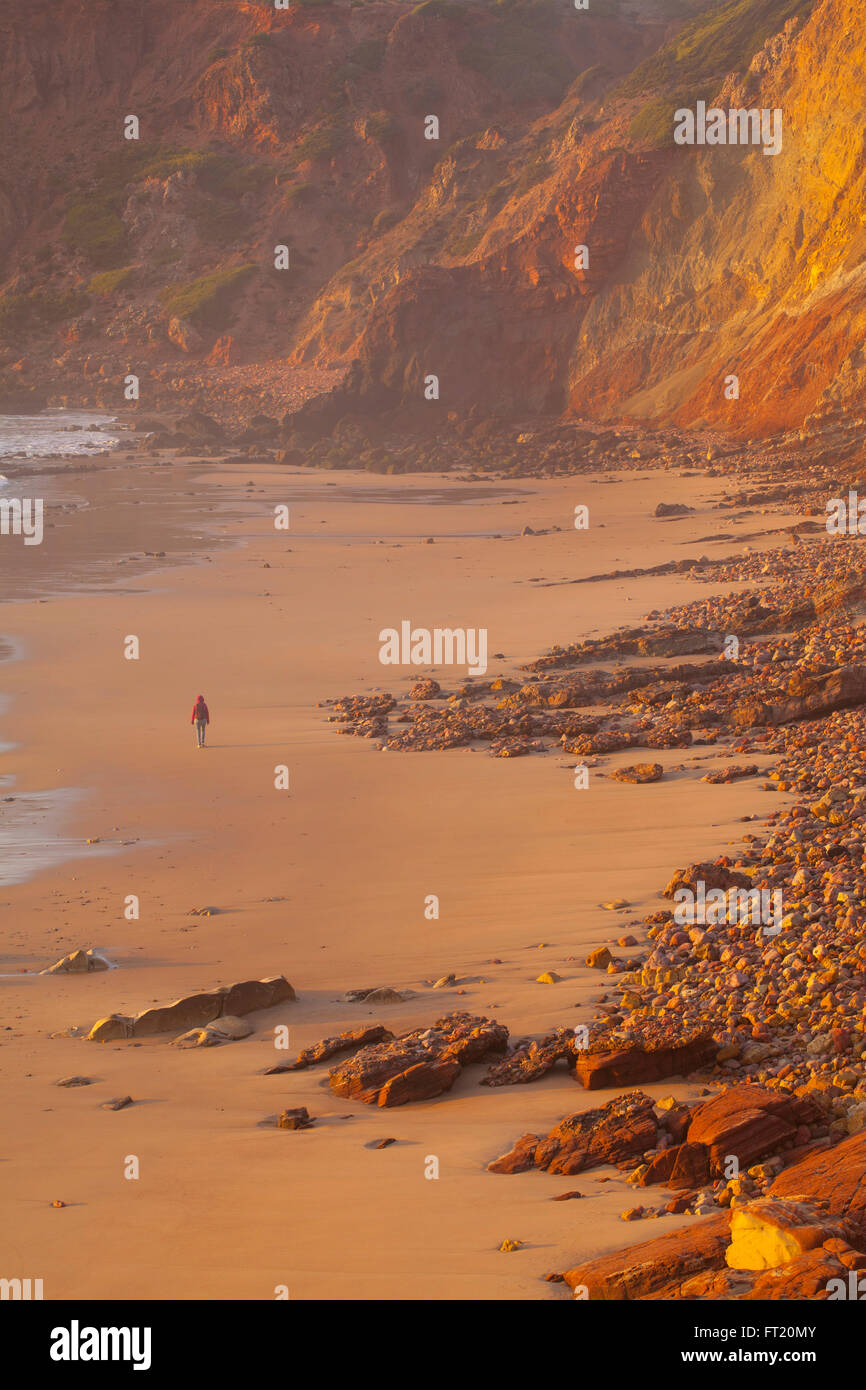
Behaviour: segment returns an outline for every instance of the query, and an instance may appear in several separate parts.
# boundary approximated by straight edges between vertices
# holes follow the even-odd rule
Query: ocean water
[[[81,840],[63,836],[62,829],[82,793],[76,788],[59,788],[23,793],[15,790],[15,776],[5,771],[15,746],[0,738],[0,755],[4,772],[0,779],[0,889],[24,882],[32,875],[81,854]],[[118,442],[118,433],[112,430],[116,417],[97,412],[56,409],[33,415],[0,415],[0,460],[22,460],[32,464],[32,474],[38,473],[40,464],[62,456],[89,457],[108,451]],[[21,652],[0,634],[0,664],[21,658]],[[0,563],[0,599],[7,596],[8,586]],[[0,469],[0,498],[12,482]],[[4,714],[8,703],[0,692],[0,716]]]
[[[110,449],[120,443],[121,433],[112,429],[116,424],[116,417],[89,411],[56,409],[47,410],[35,415],[0,415],[0,459],[48,459],[66,456],[83,457],[97,455]],[[7,482],[0,473],[0,487]]]

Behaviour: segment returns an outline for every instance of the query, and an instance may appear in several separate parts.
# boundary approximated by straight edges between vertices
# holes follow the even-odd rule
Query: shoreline
[[[192,1055],[165,1051],[164,1040],[129,1049],[46,1036],[60,1028],[253,975],[286,973],[300,996],[285,1012],[294,1049],[373,1016],[370,1008],[332,1003],[345,990],[380,982],[415,994],[385,1014],[392,1030],[417,1026],[451,1007],[499,1016],[518,1037],[583,1015],[598,979],[573,965],[554,991],[533,983],[537,974],[629,927],[651,906],[660,855],[674,867],[686,834],[696,857],[714,852],[755,798],[743,785],[722,788],[711,815],[684,804],[677,786],[662,787],[660,824],[644,826],[644,790],[605,785],[591,825],[570,827],[573,804],[546,758],[505,764],[483,757],[431,754],[382,761],[373,748],[335,737],[317,703],[359,673],[368,688],[385,683],[369,612],[381,612],[396,582],[420,619],[432,604],[457,610],[468,574],[495,611],[509,670],[574,628],[573,591],[520,589],[532,611],[514,609],[515,583],[550,568],[564,572],[568,532],[506,541],[445,538],[434,545],[371,546],[368,593],[356,595],[336,528],[351,505],[334,500],[327,545],[267,540],[253,517],[231,526],[247,543],[225,546],[211,565],[171,566],[162,591],[98,592],[17,608],[18,622],[33,640],[33,671],[18,681],[11,726],[34,778],[48,753],[37,709],[24,710],[17,695],[49,668],[74,660],[68,640],[48,656],[58,623],[90,634],[73,656],[98,670],[108,745],[93,759],[93,712],[77,703],[69,722],[90,748],[93,788],[74,828],[98,835],[114,826],[142,843],[131,857],[113,856],[88,867],[87,854],[13,892],[17,918],[27,925],[12,949],[43,967],[71,948],[103,947],[121,967],[108,976],[46,977],[36,989],[21,984],[23,1017],[1,1053],[8,1101],[26,1112],[28,1179],[13,1178],[25,1228],[51,1278],[47,1297],[102,1295],[130,1232],[128,1211],[73,1158],[80,1144],[97,1146],[98,1090],[46,1091],[61,1074],[88,1069],[137,1100],[123,1116],[124,1145],[151,1151],[154,1124],[172,1158],[144,1206],[169,1243],[167,1196],[187,1164],[198,1164],[203,1190],[189,1199],[183,1230],[202,1246],[194,1267],[180,1265],[206,1296],[260,1297],[269,1261],[268,1206],[283,1189],[283,1159],[257,1125],[288,1097],[284,1085],[256,1075],[271,1048],[262,1018],[251,1041]],[[376,1233],[385,1253],[367,1278],[380,1295],[408,1272],[401,1231],[415,1221],[433,1255],[429,1273],[414,1282],[416,1297],[556,1298],[537,1270],[503,1269],[497,1246],[517,1220],[573,1256],[625,1244],[621,1194],[592,1185],[593,1231],[578,1242],[532,1174],[506,1181],[483,1170],[530,1122],[548,1128],[565,1110],[589,1108],[596,1100],[557,1077],[496,1094],[464,1083],[444,1103],[407,1107],[385,1120],[321,1093],[321,1076],[302,1073],[288,1094],[321,1118],[291,1162],[306,1202],[291,1206],[308,1272],[291,1276],[299,1298],[333,1295],[345,1260],[345,1211],[330,1232],[306,1210],[329,1210],[354,1173],[365,1201],[386,1225]],[[232,647],[235,696],[209,694],[214,678],[192,680],[213,701],[212,749],[185,772],[188,747],[182,708],[148,715],[144,748],[119,746],[127,777],[136,779],[135,815],[124,808],[111,746],[123,726],[113,711],[124,670],[105,654],[108,633],[141,629],[157,649],[157,668],[143,668],[151,711],[167,694],[162,668],[187,677],[205,651],[200,636],[214,610]],[[59,1107],[69,1131],[63,1168],[42,1160],[43,1185],[74,1192],[106,1240],[105,1220],[121,1222],[97,1273],[83,1277],[66,1239],[80,1246],[85,1229],[72,1211],[68,1238],[32,1207],[34,1154],[51,1151],[52,1116]],[[208,1210],[241,1210],[251,1233],[241,1239],[237,1273],[212,1267]],[[457,1186],[445,1216],[414,1173],[414,1143],[446,1149]],[[518,509],[523,522],[553,521],[585,480],[538,483]],[[390,1167],[359,1174],[357,1148],[384,1128],[396,1126]],[[595,626],[614,627],[632,611],[624,584],[614,581],[604,601],[586,606]],[[635,546],[646,557],[646,535],[638,528],[631,539],[609,534],[584,562],[591,574]],[[270,768],[288,753],[294,779],[288,800],[271,806]],[[664,488],[663,477],[628,479],[636,518]],[[214,471],[216,488],[233,488],[232,473],[254,477],[278,499],[281,483],[242,464]],[[642,582],[651,605],[683,594],[683,580],[664,576]],[[398,534],[402,503],[379,505],[379,540]],[[137,886],[147,907],[133,929],[122,921],[122,901]],[[462,1249],[472,1272],[452,1280],[441,1260],[452,1249]],[[422,913],[432,879],[446,908],[432,928]],[[627,919],[591,905],[622,893],[635,905]],[[39,906],[54,896],[63,928],[39,929]],[[200,1157],[203,1143],[222,1154],[230,1136],[235,1157],[226,1169]],[[145,1271],[125,1282],[124,1297],[155,1296]],[[451,970],[465,983],[430,996],[430,982]],[[247,1190],[243,1155],[256,1164],[260,1193]],[[489,580],[486,547],[508,545]],[[204,923],[186,914],[205,902],[221,909]],[[208,799],[205,857],[201,812],[189,794]],[[256,636],[248,625],[251,604],[264,608]],[[256,699],[256,689],[287,692],[283,702]],[[19,1054],[36,1084],[14,1079]],[[380,1183],[388,1171],[389,1215],[382,1213]],[[236,746],[252,716],[257,737]],[[701,535],[707,524],[698,512],[686,523]],[[188,1297],[180,1283],[156,1296]],[[523,822],[537,829],[528,854]],[[334,874],[333,845],[342,845],[340,871]],[[320,1273],[313,1250],[330,1250]],[[623,836],[633,862],[621,865]]]

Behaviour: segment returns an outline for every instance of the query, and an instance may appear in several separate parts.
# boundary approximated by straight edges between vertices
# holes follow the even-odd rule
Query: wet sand
[[[639,620],[644,612],[693,597],[699,587],[679,575],[574,586],[537,583],[737,549],[733,541],[688,543],[722,528],[706,503],[724,490],[723,480],[628,474],[614,485],[581,478],[473,486],[467,501],[451,478],[400,478],[398,502],[378,477],[298,474],[244,462],[198,471],[184,516],[168,507],[162,469],[139,547],[170,552],[145,570],[102,565],[99,591],[6,606],[0,624],[23,658],[0,667],[0,688],[11,700],[0,719],[1,777],[16,776],[7,796],[76,787],[82,793],[61,832],[75,841],[67,861],[0,890],[6,928],[0,972],[38,971],[76,947],[103,948],[120,968],[102,975],[4,978],[0,1083],[4,1115],[5,1261],[45,1281],[45,1298],[272,1298],[279,1283],[296,1299],[546,1299],[566,1296],[542,1274],[635,1239],[619,1217],[633,1193],[611,1169],[571,1178],[487,1174],[484,1166],[526,1130],[547,1131],[564,1113],[601,1104],[559,1071],[533,1086],[488,1090],[473,1066],[444,1098],[385,1112],[334,1098],[323,1067],[284,1077],[259,1074],[275,1061],[273,1026],[288,1023],[292,1050],[368,1020],[402,1032],[457,1008],[497,1017],[515,1037],[585,1020],[605,979],[578,963],[591,947],[634,932],[675,867],[719,852],[744,831],[737,818],[765,807],[753,783],[705,788],[677,775],[649,788],[597,780],[589,793],[573,789],[570,758],[497,760],[480,751],[394,754],[337,733],[318,700],[375,689],[404,689],[419,673],[378,664],[378,630],[401,623],[487,627],[493,677],[553,646]],[[253,1037],[224,1047],[180,1052],[162,1039],[101,1045],[49,1034],[238,979],[280,973],[294,984],[298,1002],[252,1016]],[[399,1006],[338,1003],[344,991],[373,984],[416,992]],[[261,1128],[260,1120],[292,1105],[306,1105],[319,1123],[303,1133]],[[201,690],[212,708],[208,750],[196,751],[188,711]],[[654,521],[655,503],[676,498],[698,509],[675,524]],[[114,508],[95,472],[88,482],[110,538]],[[149,486],[137,463],[127,473],[125,507]],[[209,541],[190,543],[182,565],[170,553],[190,526]],[[94,1085],[65,1090],[52,1083],[74,1072],[94,1077]],[[646,1087],[652,1095],[697,1094],[687,1083]],[[291,506],[292,530],[273,530],[276,504]],[[100,1102],[129,1092],[137,1104],[112,1114]],[[572,529],[576,504],[590,505],[590,531]],[[576,1185],[588,1200],[553,1204],[549,1197]],[[274,789],[274,768],[290,767],[290,792]],[[127,635],[139,636],[141,660],[123,659]],[[424,898],[439,895],[440,920],[425,920]],[[140,921],[124,919],[127,895],[140,897]],[[431,982],[453,970],[457,988],[432,992]],[[140,1158],[140,1179],[123,1178],[129,1154]],[[677,748],[656,755],[667,768],[685,761]],[[652,1226],[659,1234],[691,1219],[671,1216]],[[554,987],[534,983],[544,969],[564,976]],[[626,897],[630,910],[612,914],[600,903]],[[435,673],[445,687],[462,682],[464,671]],[[725,514],[725,532],[757,529]],[[429,1155],[439,1158],[439,1180],[424,1178]],[[497,1250],[507,1236],[526,1243],[510,1255]],[[400,1141],[381,1151],[364,1146],[384,1136]],[[220,908],[211,918],[187,915],[204,904]],[[435,504],[407,499],[439,488]],[[523,526],[562,531],[520,537]]]

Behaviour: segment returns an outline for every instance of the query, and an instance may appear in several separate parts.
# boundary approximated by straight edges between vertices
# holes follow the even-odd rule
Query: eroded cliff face
[[[43,396],[119,403],[125,371],[138,371],[156,403],[206,403],[213,392],[256,394],[257,385],[297,374],[331,390],[324,420],[418,405],[431,373],[452,416],[556,414],[718,427],[747,436],[793,427],[826,410],[856,410],[863,398],[866,235],[863,207],[866,32],[857,0],[623,0],[583,12],[564,1],[297,3],[285,13],[264,0],[29,0],[0,0],[0,67],[6,159],[0,183],[0,400]],[[672,139],[674,110],[697,103],[782,110],[783,148],[676,146]],[[140,140],[123,140],[124,119],[139,118]],[[276,245],[288,247],[289,270],[274,268]],[[439,120],[439,140],[425,138],[432,114]]]
[[[715,101],[721,108],[780,108],[783,114],[783,148],[778,155],[733,148],[677,149],[637,227],[614,284],[603,288],[591,305],[568,370],[572,401],[592,397],[597,408],[689,424],[704,420],[741,434],[801,424],[810,414],[836,404],[861,410],[866,387],[866,218],[863,213],[866,172],[866,28],[857,0],[824,0],[799,23],[793,20],[757,53],[744,80],[726,80]],[[723,381],[730,372],[739,376],[740,400],[725,400]]]

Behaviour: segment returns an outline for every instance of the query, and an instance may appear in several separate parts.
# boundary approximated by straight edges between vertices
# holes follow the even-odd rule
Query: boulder
[[[706,1186],[710,1179],[709,1154],[704,1144],[687,1142],[664,1149],[651,1159],[639,1180],[639,1185],[647,1186],[659,1183],[670,1189],[694,1189]]]
[[[430,1099],[450,1089],[461,1070],[460,1063],[455,1060],[442,1058],[434,1061],[417,1063],[385,1082],[378,1094],[377,1103],[379,1107],[394,1107],[414,1101]]]
[[[224,991],[222,1014],[239,1016],[270,1007],[282,1002],[293,1002],[296,998],[294,990],[284,977],[276,976],[258,980],[249,980],[227,987]]]
[[[658,503],[654,512],[654,516],[659,517],[683,516],[692,512],[694,509],[687,505],[682,503]]]
[[[731,887],[750,888],[753,884],[749,876],[730,867],[725,861],[691,864],[686,868],[677,870],[663,891],[663,897],[673,898],[678,889],[686,888],[697,894],[699,883],[703,883],[706,890],[719,889],[726,891]]]
[[[597,969],[606,969],[613,959],[611,953],[607,947],[600,947],[595,949],[586,957],[585,962],[587,967]]]
[[[303,1106],[284,1110],[279,1114],[276,1124],[278,1128],[293,1130],[305,1129],[313,1126],[315,1120],[309,1115],[306,1107]]]
[[[251,1024],[245,1019],[238,1017],[222,1016],[203,1028],[194,1028],[175,1039],[173,1045],[183,1048],[194,1047],[208,1047],[230,1041],[239,1040],[251,1035],[254,1030]]]
[[[693,1110],[687,1132],[688,1142],[703,1144],[708,1151],[711,1175],[725,1176],[725,1160],[731,1156],[736,1157],[742,1171],[788,1143],[793,1144],[801,1120],[797,1100],[780,1093],[756,1086],[744,1085],[729,1089]]]
[[[756,1270],[774,1269],[792,1262],[806,1252],[821,1246],[831,1238],[847,1242],[850,1231],[844,1218],[831,1215],[813,1203],[768,1197],[738,1207],[731,1213],[731,1243],[725,1255],[727,1265],[733,1269]]]
[[[133,1034],[134,1018],[114,1013],[99,1020],[95,1023],[88,1034],[88,1040],[105,1042],[123,1038],[130,1038]]]
[[[537,1134],[527,1133],[518,1139],[511,1149],[487,1165],[488,1171],[503,1174],[511,1174],[525,1171],[535,1166],[535,1154],[541,1139]]]
[[[364,1002],[371,1003],[387,1004],[400,1003],[404,1001],[404,997],[402,994],[390,987],[382,987],[370,991],[365,997]]]
[[[62,973],[86,973],[111,969],[110,962],[91,948],[86,950],[77,950],[63,957],[50,967],[40,972],[44,975]]]
[[[219,1017],[222,1007],[222,995],[218,992],[203,992],[182,998],[169,1005],[146,1010],[134,1017],[133,1036],[141,1037],[206,1024]]]
[[[441,694],[441,687],[437,681],[431,678],[426,678],[415,683],[409,691],[409,699],[418,701],[435,698]]]
[[[656,782],[662,779],[664,772],[663,765],[656,763],[641,763],[616,769],[610,774],[613,779],[626,783],[643,784]]]

